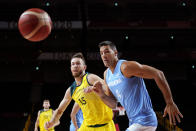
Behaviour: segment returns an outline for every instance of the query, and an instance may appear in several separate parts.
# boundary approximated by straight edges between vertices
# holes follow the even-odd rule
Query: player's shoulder
[[[76,82],[75,81],[68,87],[71,88],[72,88],[76,86]]]
[[[39,109],[38,114],[39,115],[41,111]]]
[[[124,60],[126,61],[122,61],[122,64],[135,64],[139,62],[135,61],[130,61]]]
[[[92,73],[88,73],[86,77],[86,79],[89,85],[93,85],[92,82],[92,81],[98,76]]]
[[[71,94],[72,97],[73,93],[75,90],[77,86],[75,80],[69,87],[67,90],[69,90]]]
[[[87,79],[97,77],[97,75],[92,73],[87,73]]]
[[[104,72],[104,74],[103,72],[104,78],[105,78],[109,68],[107,68]]]
[[[44,109],[40,109],[42,110],[39,110],[40,115],[43,111],[44,113]]]
[[[92,74],[92,73],[87,76],[87,81],[90,86],[91,86],[97,81],[102,81],[103,79],[97,75],[96,74]]]
[[[123,61],[121,65],[121,69],[123,67],[128,67],[133,66],[139,64],[137,61]]]
[[[87,75],[87,79],[89,80],[90,79],[100,79],[100,77],[98,75],[91,73]]]
[[[108,68],[104,71],[104,75],[107,73],[108,69]]]

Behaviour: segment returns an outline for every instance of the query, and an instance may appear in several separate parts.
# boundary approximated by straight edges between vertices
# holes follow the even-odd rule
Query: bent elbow
[[[159,70],[159,72],[158,73],[160,77],[164,77],[164,75],[163,71]]]
[[[116,109],[116,106],[113,106],[110,108],[115,109]]]
[[[156,73],[155,78],[162,78],[164,75],[163,71],[159,70],[157,70]]]
[[[118,104],[114,103],[110,105],[110,108],[114,109],[118,106],[116,105]]]
[[[70,115],[71,120],[74,116],[74,114],[72,112]]]
[[[70,116],[71,120],[73,116],[71,113]]]

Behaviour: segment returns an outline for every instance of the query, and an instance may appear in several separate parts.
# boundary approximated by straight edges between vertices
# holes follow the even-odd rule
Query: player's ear
[[[84,65],[84,70],[88,69],[87,68],[87,65]]]
[[[116,50],[114,50],[115,56],[118,56],[118,51]]]

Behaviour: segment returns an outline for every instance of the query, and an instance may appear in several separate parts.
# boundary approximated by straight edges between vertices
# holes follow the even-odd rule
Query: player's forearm
[[[58,123],[60,119],[63,114],[63,112],[64,112],[71,101],[71,98],[66,95],[67,94],[71,93],[70,92],[66,92],[66,93],[64,98],[61,102],[59,106],[54,112],[51,120],[49,121],[54,124]]]
[[[100,97],[104,103],[108,106],[113,109],[116,108],[117,103],[115,99],[111,97],[106,95],[107,94],[104,94],[100,96]]]
[[[173,103],[173,100],[171,91],[169,87],[169,84],[168,84],[163,72],[160,71],[158,74],[158,76],[155,80],[163,95],[166,103],[167,104]]]
[[[38,122],[36,120],[34,130],[36,131],[38,128]]]
[[[54,126],[58,126],[60,123],[60,119],[58,122],[54,124]]]
[[[78,127],[76,117],[75,115],[71,114],[71,119],[76,129],[78,129]]]
[[[55,110],[51,120],[52,123],[57,124],[59,121],[64,111],[63,111],[59,109],[56,110],[56,112]]]
[[[38,128],[36,125],[34,128],[34,131],[36,131]]]

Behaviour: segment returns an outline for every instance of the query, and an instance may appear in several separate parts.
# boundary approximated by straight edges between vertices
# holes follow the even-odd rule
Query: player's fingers
[[[84,89],[85,94],[86,93],[90,93],[91,91],[88,89]]]
[[[178,113],[179,114],[182,119],[183,117],[183,116],[179,110]]]
[[[48,129],[50,125],[48,121],[46,124],[46,129]]]
[[[102,84],[100,81],[97,81],[94,85],[96,88],[100,88]]]
[[[174,125],[176,125],[176,121],[175,116],[176,113],[174,111],[171,115],[172,117],[172,121]]]
[[[102,82],[101,84],[100,80],[98,84],[101,86],[102,86]]]
[[[48,127],[48,123],[47,121],[44,125],[44,128],[47,129]]]
[[[94,86],[97,86],[99,83],[99,81],[96,81],[94,84]]]
[[[165,108],[163,116],[164,118],[167,114],[167,110]]]
[[[94,87],[96,88],[93,88],[93,91],[98,92],[98,88]]]
[[[183,116],[179,110],[177,106],[176,107],[176,111],[178,115],[182,118],[183,118]]]
[[[176,112],[175,116],[178,122],[180,123],[181,121],[179,116]]]
[[[84,89],[85,94],[86,93],[88,93],[92,92],[92,87],[88,87]]]
[[[100,91],[101,87],[100,89],[100,86],[94,86],[93,89],[95,91]]]
[[[172,117],[170,112],[168,113],[169,117],[170,124],[172,124]]]

